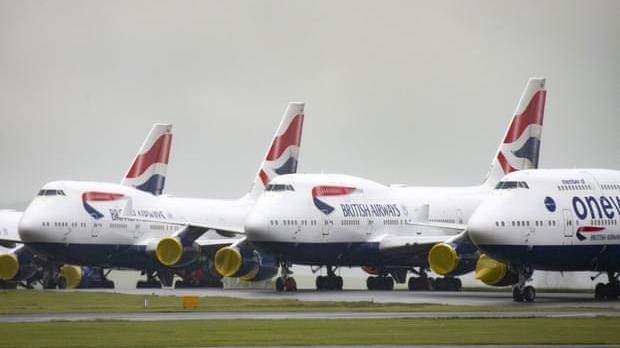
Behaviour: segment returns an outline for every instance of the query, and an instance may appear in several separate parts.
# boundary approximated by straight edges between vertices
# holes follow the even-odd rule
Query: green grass
[[[0,347],[156,347],[248,345],[329,345],[437,344],[620,344],[620,318],[525,318],[521,319],[388,319],[370,320],[362,319],[338,320],[227,320],[144,322],[106,321],[30,323],[3,323],[0,327]]]
[[[181,298],[176,296],[135,295],[93,292],[73,292],[26,290],[8,290],[0,292],[0,314],[25,313],[68,313],[91,312],[170,312],[183,310],[181,304]],[[506,306],[482,306],[423,304],[378,303],[368,302],[323,302],[288,300],[256,300],[222,297],[203,297],[198,311],[219,311],[234,312],[247,311],[270,312],[297,312],[301,311],[330,312],[347,311],[360,312],[364,311],[383,312],[450,312],[454,311],[481,312],[493,311],[508,312],[530,311],[532,307],[525,304],[515,304],[507,297]],[[568,311],[591,311],[593,308],[552,308],[536,307],[537,310]],[[145,297],[148,301],[148,309],[143,308]],[[597,312],[611,309],[596,308]]]

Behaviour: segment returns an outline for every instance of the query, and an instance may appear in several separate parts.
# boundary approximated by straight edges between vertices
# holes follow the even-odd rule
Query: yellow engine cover
[[[218,250],[215,256],[214,262],[216,270],[219,274],[225,277],[230,277],[235,275],[240,269],[243,261],[242,256],[239,251],[235,248],[231,247],[225,247],[219,250]]]
[[[81,280],[81,276],[82,274],[80,266],[70,265],[63,265],[60,269],[60,274],[65,280],[65,285],[67,289],[75,289],[79,287]]]
[[[433,246],[430,251],[428,255],[428,262],[430,267],[432,271],[440,275],[445,275],[450,273],[455,270],[459,263],[459,258],[455,249],[451,246],[447,244],[443,243],[438,243]]]
[[[488,285],[493,285],[499,283],[506,275],[508,269],[506,264],[497,261],[491,258],[485,254],[481,254],[476,264],[475,274],[475,278],[479,280]]]
[[[176,264],[181,258],[183,253],[183,247],[181,243],[178,239],[170,237],[165,237],[158,242],[156,249],[156,256],[159,262],[166,266],[172,266]]]
[[[19,270],[19,262],[16,255],[12,254],[2,254],[0,257],[0,280],[12,280],[17,274]]]

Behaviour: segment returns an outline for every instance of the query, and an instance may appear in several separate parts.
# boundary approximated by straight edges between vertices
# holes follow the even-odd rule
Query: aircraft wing
[[[200,247],[202,251],[206,253],[206,255],[214,255],[219,249],[241,242],[245,238],[223,238],[219,235],[208,235],[212,232],[208,232],[195,241]]]
[[[22,212],[11,210],[0,210],[0,245],[10,248],[15,247],[15,244],[19,243],[23,243],[19,235],[18,231],[18,227],[19,221],[22,215]]]
[[[447,242],[461,238],[465,233],[467,226],[459,224],[435,223],[426,223],[408,222],[410,229],[410,233],[401,235],[387,234],[383,235],[378,239],[380,251],[387,254],[402,255],[426,255],[434,245],[438,243]]]

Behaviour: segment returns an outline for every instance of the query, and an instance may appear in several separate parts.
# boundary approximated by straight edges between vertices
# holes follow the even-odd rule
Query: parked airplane
[[[620,297],[619,273],[620,269],[620,171],[594,169],[550,170],[525,171],[509,174],[500,181],[493,192],[478,208],[469,221],[467,232],[471,240],[484,252],[476,267],[476,277],[486,284],[500,286],[513,285],[513,297],[515,301],[533,301],[536,295],[535,288],[524,285],[531,277],[534,270],[557,271],[593,271],[607,274],[608,283],[597,283],[594,296],[598,299]]]
[[[242,230],[245,217],[269,180],[279,175],[296,172],[303,121],[303,104],[290,102],[249,193],[238,200],[221,200],[174,197],[159,195],[163,189],[171,139],[170,125],[160,125],[146,140],[121,185],[112,183],[59,181],[46,184],[25,211],[19,222],[19,235],[25,245],[8,254],[0,255],[0,279],[7,280],[21,279],[33,262],[33,254],[45,256],[49,261],[69,264],[144,270],[148,281],[139,281],[137,287],[170,286],[176,273],[184,279],[176,285],[184,286],[196,280],[191,278],[198,271],[209,272],[212,264],[211,260],[216,250],[233,242],[230,238],[209,239],[200,237],[209,229]],[[269,258],[262,258],[254,264],[257,271],[246,280],[259,280],[271,277],[277,272],[277,266]],[[78,266],[67,266],[59,272],[58,279],[69,287],[75,287],[80,283],[82,272]],[[185,221],[193,221],[211,226],[190,225]]]
[[[290,275],[290,265],[295,264],[310,265],[319,268],[326,266],[327,276],[316,277],[316,289],[342,289],[342,278],[335,274],[336,267],[345,266],[362,266],[365,271],[373,275],[367,279],[367,289],[393,289],[394,282],[405,283],[409,270],[420,276],[409,278],[408,289],[460,289],[460,280],[453,277],[473,270],[478,253],[472,244],[459,267],[444,268],[441,256],[436,264],[426,256],[434,245],[448,241],[457,234],[452,227],[466,223],[472,212],[491,191],[499,179],[511,171],[537,167],[545,101],[544,79],[532,78],[528,82],[497,152],[486,180],[482,185],[471,187],[415,187],[387,186],[362,178],[343,175],[315,174],[297,174],[280,176],[271,181],[248,217],[245,225],[246,239],[218,251],[215,258],[215,267],[220,274],[231,277],[243,276],[249,273],[254,247],[263,255],[274,257],[282,268],[281,275],[276,281],[276,290],[296,291],[296,282]],[[450,277],[430,283],[426,274],[429,265],[434,271]],[[444,243],[434,251],[441,255],[452,246]]]

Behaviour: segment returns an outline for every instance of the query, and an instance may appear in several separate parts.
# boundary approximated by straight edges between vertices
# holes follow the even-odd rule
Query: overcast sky
[[[307,102],[300,168],[301,172],[335,172],[362,176],[384,183],[406,183],[420,185],[469,185],[482,181],[528,76],[546,76],[548,93],[541,159],[541,167],[601,167],[619,169],[620,103],[620,1],[140,1],[0,1],[0,175],[2,208],[28,201],[45,182],[61,179],[119,182],[153,122],[173,122],[174,139],[166,192],[181,196],[235,198],[247,191],[288,100]]]

